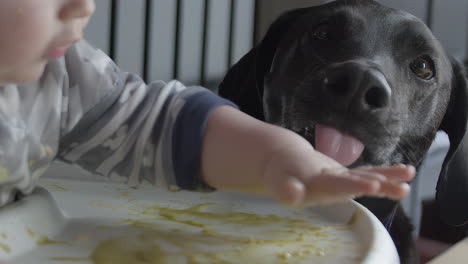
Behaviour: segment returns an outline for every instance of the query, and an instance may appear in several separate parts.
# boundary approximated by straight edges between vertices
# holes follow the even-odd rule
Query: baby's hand
[[[264,181],[267,191],[278,200],[291,206],[302,207],[311,205],[337,203],[363,196],[385,197],[396,200],[404,198],[411,190],[407,183],[415,177],[415,170],[413,166],[398,165],[387,167],[364,167],[349,169],[310,147],[299,151],[289,152],[288,156],[283,155],[289,151],[279,151],[270,161],[265,168]]]
[[[409,186],[404,182],[411,181],[415,175],[415,168],[405,166],[396,166],[381,168],[366,168],[348,169],[334,160],[315,150],[307,140],[295,133],[287,129],[259,121],[228,106],[222,106],[214,110],[207,125],[202,150],[202,162],[201,175],[205,183],[215,188],[270,195],[278,200],[290,205],[299,206],[337,202],[360,196],[370,196],[387,197],[393,199],[401,199],[409,193]]]

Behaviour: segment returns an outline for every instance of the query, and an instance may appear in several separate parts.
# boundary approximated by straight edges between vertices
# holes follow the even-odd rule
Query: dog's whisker
[[[412,164],[416,165],[417,162],[418,164],[417,158],[410,154],[415,152],[411,151],[409,151],[402,146],[401,147],[398,143],[397,145],[396,143],[395,148],[400,151],[398,152],[407,160],[403,160],[402,162],[410,164]],[[409,148],[411,148],[411,145],[404,145],[407,146]]]

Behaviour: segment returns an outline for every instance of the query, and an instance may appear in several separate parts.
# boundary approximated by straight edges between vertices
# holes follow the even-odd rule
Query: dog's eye
[[[313,33],[313,37],[318,40],[329,40],[329,28],[328,24],[324,23],[321,24],[320,24],[314,29]]]
[[[410,67],[413,72],[420,78],[425,80],[429,80],[433,78],[435,74],[435,71],[434,64],[431,58],[427,56],[423,56],[418,58],[411,62]]]

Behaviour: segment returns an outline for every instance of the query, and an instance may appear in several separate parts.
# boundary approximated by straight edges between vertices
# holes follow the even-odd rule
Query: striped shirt
[[[135,186],[144,180],[165,188],[173,189],[206,190],[210,189],[201,179],[199,173],[202,138],[206,121],[211,110],[222,104],[236,106],[202,87],[187,87],[176,81],[166,83],[158,81],[147,84],[135,75],[121,71],[109,57],[99,50],[92,47],[85,41],[81,41],[70,48],[64,58],[50,60],[41,79],[31,84],[21,85],[8,84],[0,88],[0,206],[14,199],[15,194],[28,194],[32,192],[39,178],[43,174],[54,159],[77,165],[92,173],[105,176]]]

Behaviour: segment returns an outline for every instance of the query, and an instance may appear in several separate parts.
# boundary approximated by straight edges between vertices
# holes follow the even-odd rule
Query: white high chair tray
[[[67,179],[42,179],[40,188],[31,195],[0,210],[0,259],[12,264],[71,263],[81,264],[90,263],[102,264],[189,263],[333,263],[341,264],[364,263],[392,264],[399,263],[394,244],[382,224],[365,208],[354,202],[331,206],[295,210],[281,205],[266,198],[219,191],[211,193],[185,192],[169,192],[145,185],[135,190],[125,185],[100,180],[92,181],[87,180],[79,181]]]

